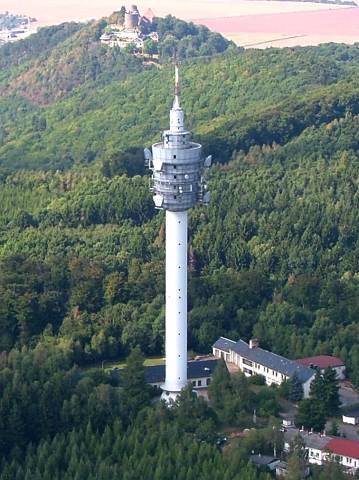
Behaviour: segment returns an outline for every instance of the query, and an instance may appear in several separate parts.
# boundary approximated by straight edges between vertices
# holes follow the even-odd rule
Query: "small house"
[[[258,454],[256,455],[251,455],[250,457],[250,461],[255,467],[266,470],[273,471],[275,470],[278,465],[279,465],[280,461],[278,458],[271,456]]]
[[[354,409],[350,410],[349,410],[344,413],[343,412],[342,419],[343,423],[354,425],[355,425],[359,424],[359,408]]]

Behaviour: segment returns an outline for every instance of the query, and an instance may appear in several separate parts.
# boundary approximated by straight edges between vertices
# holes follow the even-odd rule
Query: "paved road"
[[[358,392],[354,389],[350,382],[346,381],[344,381],[340,383],[340,387],[339,394],[342,406],[346,406],[350,405],[357,404],[359,403],[359,396]]]
[[[343,435],[346,438],[353,440],[359,441],[359,437],[358,433],[359,427],[358,425],[356,426],[344,424],[341,423],[339,426],[339,430]]]

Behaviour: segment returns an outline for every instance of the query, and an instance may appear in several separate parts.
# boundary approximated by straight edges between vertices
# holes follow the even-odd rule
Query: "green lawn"
[[[87,367],[83,369],[87,371],[95,369],[99,369],[110,370],[114,368],[122,368],[126,367],[126,363],[125,359],[118,360],[98,362]],[[155,365],[160,365],[165,364],[165,357],[161,356],[157,356],[155,357],[147,357],[144,362],[144,366]]]
[[[105,360],[101,362],[97,362],[90,365],[82,370],[88,371],[95,369],[99,369],[110,370],[114,368],[126,368],[126,359],[118,359],[116,360]],[[145,366],[157,365],[161,365],[165,364],[165,356],[153,356],[149,357],[146,357],[144,363]],[[192,360],[196,357],[197,353],[191,350],[188,353],[188,360]]]

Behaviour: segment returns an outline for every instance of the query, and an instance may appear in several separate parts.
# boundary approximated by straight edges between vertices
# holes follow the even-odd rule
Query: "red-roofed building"
[[[338,379],[345,379],[345,364],[340,358],[332,356],[324,355],[319,355],[317,356],[309,357],[295,360],[297,363],[304,366],[320,369],[321,373],[324,373],[324,370],[328,367],[333,368],[336,372]]]
[[[359,470],[359,442],[342,438],[326,436],[327,435],[302,431],[292,428],[284,432],[284,450],[288,452],[295,437],[299,434],[303,441],[308,454],[308,460],[309,464],[322,465],[329,460],[333,460],[339,463],[345,468],[347,473],[354,474]]]
[[[351,440],[340,438],[332,438],[326,446],[326,449],[333,454],[339,463],[346,467],[350,469],[359,469],[359,442]]]
[[[144,17],[148,19],[151,23],[152,22],[155,16],[155,15],[151,8],[149,8],[144,15]]]

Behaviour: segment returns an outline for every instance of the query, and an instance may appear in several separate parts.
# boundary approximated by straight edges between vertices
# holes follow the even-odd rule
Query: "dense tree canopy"
[[[190,213],[189,347],[205,353],[219,335],[248,338],[255,334],[264,346],[293,358],[314,353],[333,353],[344,358],[353,381],[359,382],[359,348],[354,341],[358,332],[357,240],[358,236],[357,179],[358,119],[357,84],[359,59],[357,46],[330,45],[313,48],[236,52],[186,63],[182,68],[183,102],[189,125],[208,150],[217,153],[208,181],[213,196],[210,209],[195,209]],[[142,161],[142,146],[150,144],[167,124],[173,68],[162,68],[131,75],[126,81],[113,80],[108,86],[81,86],[68,97],[40,108],[19,96],[4,96],[0,101],[4,120],[1,129],[1,203],[0,284],[4,297],[0,331],[2,349],[38,341],[42,331],[50,325],[52,333],[76,342],[78,362],[122,356],[138,344],[147,355],[163,351],[163,305],[164,231],[162,214],[155,215]],[[68,25],[51,29],[49,46],[54,53],[63,35],[75,42]],[[31,57],[21,60],[20,53],[12,56],[11,63],[27,64]],[[165,24],[178,25],[173,18],[157,22],[165,32]]]
[[[330,44],[318,47],[242,51],[224,43],[222,37],[171,17],[155,20],[162,37],[162,67],[149,66],[123,52],[106,49],[96,42],[107,22],[62,25],[41,30],[34,38],[0,49],[0,352],[0,452],[7,456],[0,463],[0,479],[106,479],[110,477],[169,479],[213,478],[251,480],[260,476],[247,464],[248,453],[259,445],[267,453],[273,448],[272,428],[261,437],[256,431],[227,457],[214,444],[218,429],[231,422],[239,427],[252,425],[254,412],[265,419],[278,413],[277,390],[259,387],[256,397],[243,376],[230,377],[219,369],[210,390],[212,408],[195,399],[190,389],[183,392],[178,406],[170,410],[150,405],[150,392],[142,389],[141,357],[137,350],[130,360],[140,374],[115,386],[104,371],[83,370],[96,361],[125,358],[138,345],[145,355],[163,354],[164,320],[164,216],[154,210],[142,161],[142,149],[158,139],[161,130],[167,127],[174,71],[164,63],[176,48],[185,60],[182,67],[182,99],[188,126],[216,161],[207,178],[212,196],[210,208],[194,208],[189,215],[189,349],[207,353],[220,334],[235,339],[257,336],[263,346],[291,358],[319,354],[336,354],[345,361],[351,379],[359,387],[359,216],[358,201],[359,47]],[[302,401],[297,423],[322,429],[324,420],[316,398]],[[337,391],[334,385],[324,391],[332,413],[337,413]],[[293,457],[293,475],[298,471],[298,459]],[[293,398],[299,399],[301,393],[292,385]]]

